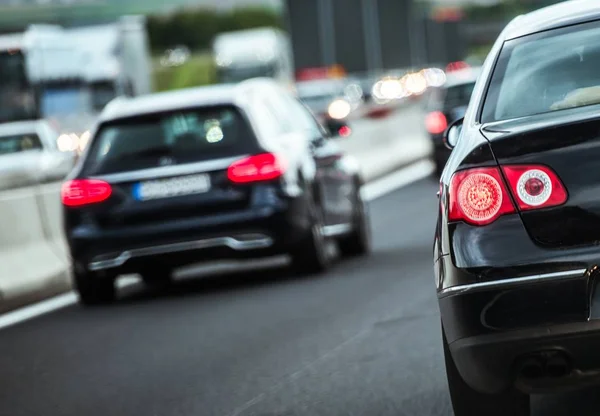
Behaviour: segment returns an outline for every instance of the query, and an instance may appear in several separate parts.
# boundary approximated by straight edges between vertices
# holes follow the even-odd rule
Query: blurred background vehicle
[[[329,129],[318,124],[292,95],[273,81],[257,80],[234,85],[202,88],[121,100],[110,104],[102,115],[99,127],[82,162],[62,187],[62,200],[65,207],[65,228],[73,263],[75,284],[84,305],[109,301],[115,297],[115,280],[120,274],[139,273],[146,283],[168,282],[175,268],[202,261],[230,258],[256,258],[290,253],[294,270],[312,273],[325,271],[331,262],[326,239],[335,239],[344,255],[363,255],[370,250],[370,226],[361,193],[362,179],[357,161],[347,155],[332,141],[346,126],[340,122],[329,122]]]
[[[480,67],[470,67],[451,72],[446,77],[446,82],[440,87],[433,88],[429,91],[428,100],[426,104],[425,126],[432,142],[434,150],[433,154],[433,158],[436,165],[436,174],[440,175],[451,152],[443,142],[443,134],[450,124],[464,116],[468,105],[477,79],[481,71]]]
[[[293,84],[293,58],[289,40],[286,34],[276,29],[261,28],[218,34],[213,43],[213,53],[217,68],[217,78],[220,83],[237,83],[251,78],[264,77],[272,78],[291,88]]]

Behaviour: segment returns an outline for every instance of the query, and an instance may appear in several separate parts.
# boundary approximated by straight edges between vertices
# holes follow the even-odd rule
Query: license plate
[[[148,200],[164,198],[168,198],[180,196],[204,193],[210,190],[210,177],[206,174],[198,174],[188,176],[165,179],[147,181],[135,184],[133,188],[133,195],[136,200]]]

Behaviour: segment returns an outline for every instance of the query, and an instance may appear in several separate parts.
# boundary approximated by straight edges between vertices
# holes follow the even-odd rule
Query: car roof
[[[548,30],[576,24],[588,22],[600,19],[600,1],[596,0],[570,0],[546,7],[540,9],[520,16],[516,18],[507,26],[504,36],[506,40],[512,39]]]
[[[254,79],[235,84],[223,84],[183,89],[172,91],[155,93],[132,98],[118,98],[110,102],[105,108],[100,116],[100,122],[104,122],[156,113],[166,112],[183,109],[224,105],[232,105],[244,107],[244,99],[248,92],[259,90],[267,86],[278,87],[275,82],[267,79]]]
[[[0,136],[8,136],[22,134],[28,134],[37,132],[41,124],[46,122],[43,120],[29,120],[25,121],[22,121],[6,123],[0,123]]]

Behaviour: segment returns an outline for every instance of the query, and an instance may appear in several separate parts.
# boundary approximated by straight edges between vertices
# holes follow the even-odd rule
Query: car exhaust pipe
[[[559,378],[564,377],[570,374],[571,370],[570,364],[567,358],[564,354],[560,353],[555,353],[550,356],[547,360],[545,364],[545,372],[548,377],[555,378]]]
[[[519,373],[523,378],[528,379],[538,379],[543,377],[545,373],[545,368],[541,358],[537,357],[530,357],[523,360],[520,364],[519,369]]]

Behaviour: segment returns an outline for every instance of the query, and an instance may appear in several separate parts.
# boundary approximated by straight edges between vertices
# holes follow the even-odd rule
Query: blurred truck
[[[152,66],[149,43],[146,27],[146,20],[144,16],[124,16],[112,23],[74,28],[68,30],[69,35],[85,53],[86,61],[83,74],[90,90],[94,112],[100,112],[109,101],[119,96],[136,96],[151,93],[153,89],[152,80]]]
[[[294,73],[293,54],[290,40],[286,34],[276,29],[266,28],[260,28],[219,34],[213,41],[213,53],[217,68],[217,75],[219,83],[234,83],[251,78],[262,77],[272,78],[293,89],[294,81]]]
[[[81,69],[85,66],[85,55],[63,28],[53,25],[31,25],[23,33],[0,35],[0,99],[2,103],[0,110],[0,123],[26,120],[45,119],[49,120],[59,133],[66,134],[61,142],[67,144],[66,136],[76,141],[89,127],[93,119],[91,100]]]

